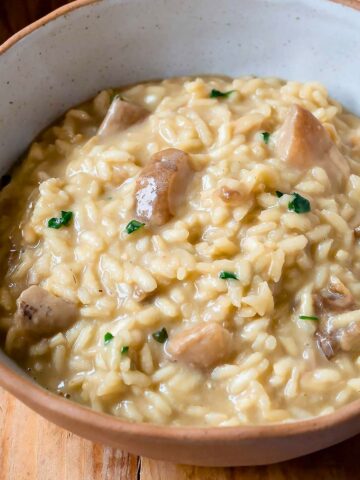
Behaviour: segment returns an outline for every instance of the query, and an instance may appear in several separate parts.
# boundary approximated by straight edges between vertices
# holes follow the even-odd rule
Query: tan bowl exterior
[[[129,423],[112,416],[100,413],[51,393],[29,380],[8,362],[0,362],[0,384],[24,403],[44,417],[62,427],[90,440],[122,449],[143,456],[180,463],[207,466],[233,466],[269,464],[286,460],[313,452],[344,440],[360,432],[360,400],[352,403],[331,414],[309,420],[277,425],[228,427],[193,428],[189,427],[167,427],[144,424]],[[96,2],[98,0],[79,0],[65,6],[27,27],[9,39],[0,49],[0,55],[6,51],[30,33],[60,16],[73,10]],[[352,7],[360,8],[358,1],[350,0],[341,2]]]
[[[109,415],[97,412],[51,393],[15,372],[4,364],[0,364],[0,384],[20,400],[44,417],[62,427],[87,439],[151,458],[186,464],[208,466],[229,466],[269,464],[286,460],[310,453],[337,443],[359,433],[360,429],[360,400],[352,403],[332,414],[304,421],[268,426],[195,428],[185,427],[166,427],[147,424],[130,423]]]

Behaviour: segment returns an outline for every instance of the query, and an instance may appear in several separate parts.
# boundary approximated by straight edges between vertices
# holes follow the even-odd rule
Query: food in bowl
[[[208,77],[170,79],[100,92],[95,99],[69,111],[60,122],[41,134],[1,190],[1,254],[3,269],[0,292],[1,314],[0,325],[6,335],[5,350],[45,388],[97,409],[132,421],[175,425],[222,426],[287,422],[326,414],[360,397],[360,210],[360,119],[344,110],[319,84],[246,77],[235,79]]]

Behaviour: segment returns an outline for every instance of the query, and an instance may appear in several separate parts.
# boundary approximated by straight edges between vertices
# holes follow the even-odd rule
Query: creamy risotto
[[[101,92],[91,101],[69,111],[60,122],[43,133],[31,147],[22,163],[2,183],[7,183],[1,191],[1,244],[0,325],[6,350],[43,386],[65,397],[130,421],[182,425],[228,426],[292,421],[329,413],[360,396],[360,120],[329,97],[323,85],[247,77],[235,79],[205,77],[172,79]]]

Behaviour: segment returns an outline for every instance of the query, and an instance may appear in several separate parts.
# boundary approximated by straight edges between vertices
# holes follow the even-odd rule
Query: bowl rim
[[[5,364],[0,358],[0,385],[24,403],[45,417],[62,418],[86,428],[90,426],[95,430],[105,430],[113,435],[122,433],[132,437],[141,436],[150,440],[155,438],[175,442],[189,440],[195,444],[200,441],[206,444],[229,442],[242,439],[253,440],[260,437],[264,439],[285,439],[299,436],[312,432],[324,431],[338,426],[352,419],[360,417],[360,399],[354,401],[341,407],[333,413],[309,418],[309,419],[274,424],[204,427],[160,425],[151,423],[133,422],[105,413],[99,412],[91,408],[64,398],[49,391],[31,379],[17,372],[15,368]],[[0,56],[34,31],[58,18],[83,7],[98,3],[105,0],[75,0],[53,11],[22,29],[13,35],[0,46]],[[360,11],[360,0],[327,0],[350,7]]]
[[[19,41],[40,27],[45,25],[58,18],[73,11],[89,5],[99,3],[104,0],[73,0],[73,1],[58,8],[16,32],[0,45],[0,55],[4,54],[9,49]],[[360,0],[328,0],[356,10],[360,10]]]
[[[262,438],[281,439],[298,436],[315,431],[324,431],[337,426],[351,419],[360,418],[360,398],[340,408],[332,413],[303,420],[259,425],[252,425],[201,427],[162,425],[140,422],[134,422],[109,414],[97,411],[92,408],[70,400],[49,391],[33,380],[22,375],[14,369],[0,361],[0,385],[24,403],[34,409],[43,416],[57,418],[62,417],[83,427],[90,426],[96,430],[105,430],[111,434],[125,433],[130,436],[140,436],[150,439],[156,437],[165,440],[180,440],[190,439],[195,443],[199,441],[207,443],[220,442],[228,442],[233,440]]]

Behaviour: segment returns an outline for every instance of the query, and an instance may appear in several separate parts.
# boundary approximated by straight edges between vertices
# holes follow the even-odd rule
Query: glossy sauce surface
[[[94,408],[135,421],[191,425],[233,425],[292,421],[330,412],[360,396],[360,359],[356,343],[348,338],[358,329],[360,297],[360,247],[353,231],[360,223],[360,120],[329,98],[323,85],[247,77],[235,79],[205,77],[172,79],[133,86],[120,90],[120,102],[111,90],[101,92],[95,99],[72,110],[38,139],[1,193],[1,257],[4,267],[0,291],[1,329],[8,332],[5,348],[44,386]],[[29,335],[15,301],[32,284],[76,307],[78,317],[55,333]],[[313,147],[302,127],[286,129],[286,146],[282,148],[281,131],[296,104],[320,120],[319,134],[326,146],[309,162],[302,164],[292,152]],[[103,123],[114,102],[132,104],[150,113],[137,115],[132,125]],[[354,307],[335,311],[335,307],[317,310],[317,298],[331,292],[331,282],[351,295]],[[159,170],[165,149],[177,149],[176,158],[187,158],[183,166],[166,156],[170,170]],[[59,228],[49,228],[49,219],[61,219],[62,212],[72,212],[73,218]],[[332,344],[335,354],[327,356],[317,343],[320,333]],[[334,177],[332,164],[341,161],[343,175]],[[214,96],[213,90],[230,94]]]

